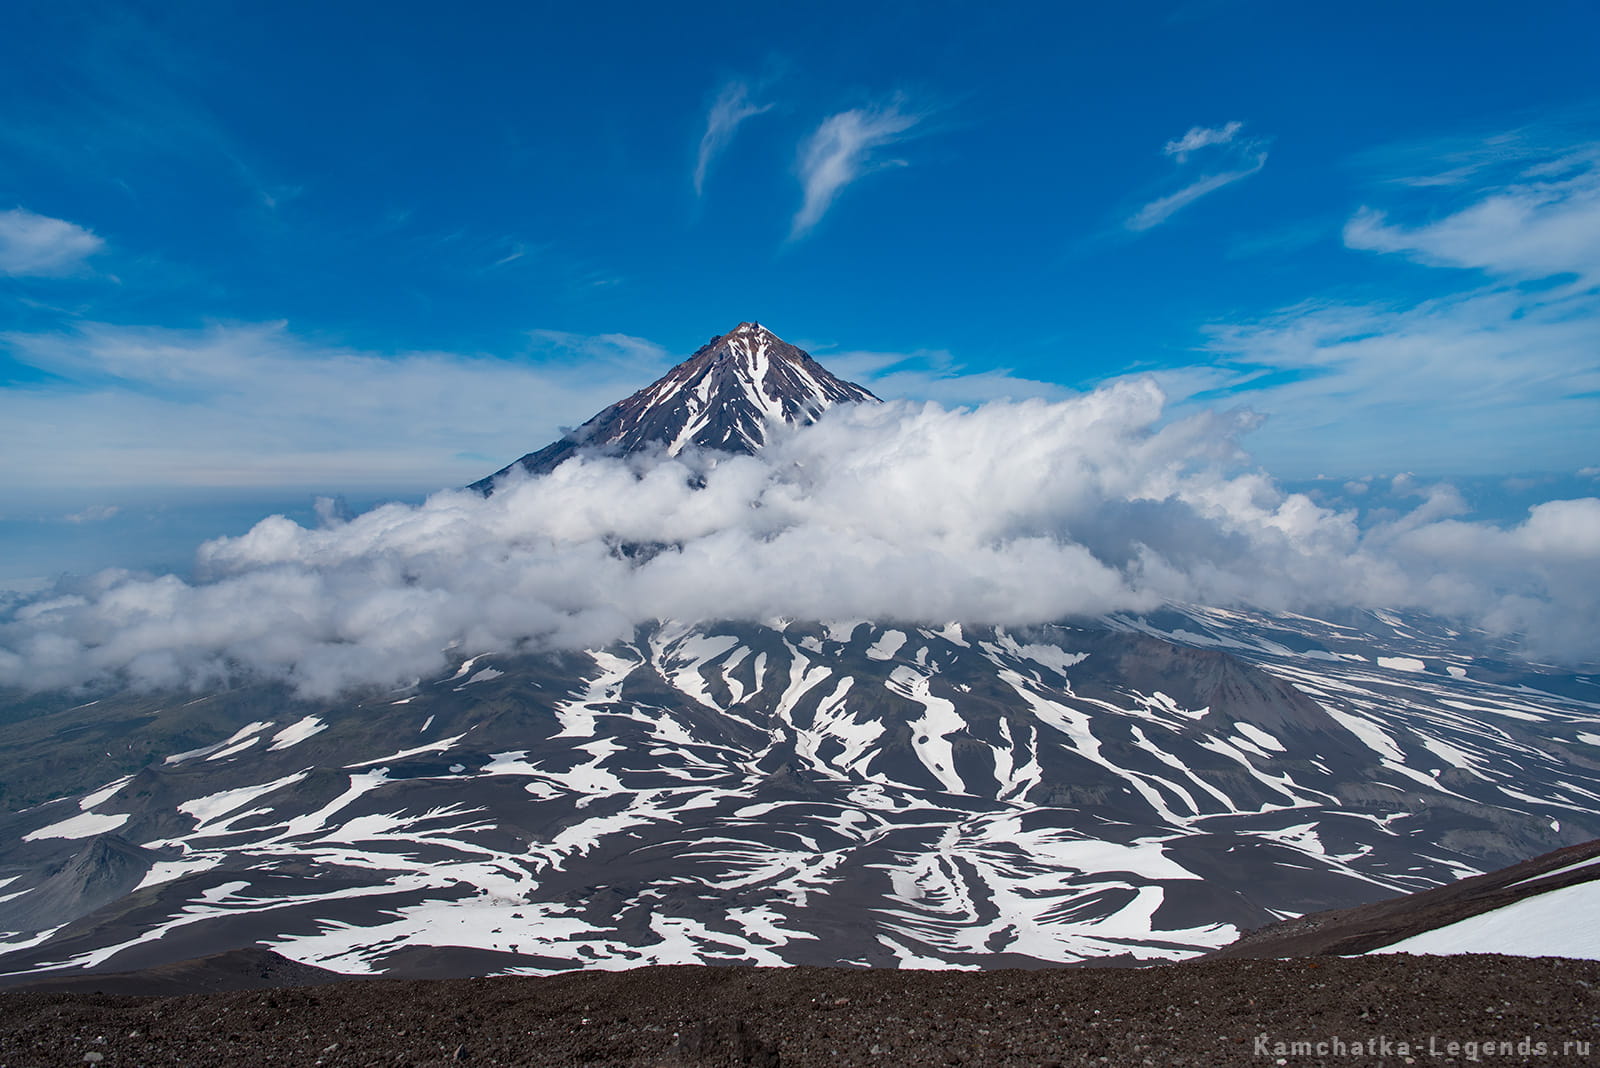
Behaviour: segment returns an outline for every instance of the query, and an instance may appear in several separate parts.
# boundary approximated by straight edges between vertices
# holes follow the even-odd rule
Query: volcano
[[[657,448],[675,456],[689,446],[748,454],[764,445],[770,424],[802,425],[811,423],[827,409],[839,403],[877,403],[880,399],[864,388],[834,376],[806,352],[787,343],[757,322],[742,322],[726,334],[715,336],[694,354],[647,387],[610,406],[558,440],[523,457],[469,487],[490,494],[498,482],[519,470],[530,475],[545,474],[584,450],[606,455],[621,455]]]

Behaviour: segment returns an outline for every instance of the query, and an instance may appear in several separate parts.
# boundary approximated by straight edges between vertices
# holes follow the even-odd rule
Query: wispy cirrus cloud
[[[1190,182],[1174,192],[1150,201],[1126,219],[1124,225],[1129,231],[1142,232],[1164,223],[1180,210],[1207,195],[1256,173],[1265,165],[1267,154],[1263,140],[1240,136],[1244,124],[1239,121],[1232,121],[1220,127],[1193,127],[1181,137],[1167,143],[1162,154],[1173,158],[1180,167],[1186,166],[1194,154],[1203,152],[1227,165],[1224,169],[1214,170]]]
[[[1428,265],[1480,269],[1493,274],[1531,279],[1569,272],[1587,280],[1600,276],[1600,145],[1594,143],[1524,167],[1517,176],[1454,214],[1414,227],[1391,224],[1386,212],[1365,206],[1344,227],[1344,241],[1350,248],[1399,254]]]
[[[1357,154],[1350,162],[1367,173],[1377,186],[1397,186],[1436,192],[1476,188],[1513,177],[1527,168],[1550,166],[1568,146],[1584,143],[1593,127],[1593,108],[1578,107],[1540,116],[1520,126],[1490,134],[1458,134],[1380,145]]]
[[[1209,146],[1225,144],[1233,140],[1242,129],[1243,125],[1241,121],[1232,121],[1220,128],[1193,127],[1182,137],[1166,144],[1163,150],[1164,154],[1172,156],[1180,163],[1186,162],[1190,153]]]
[[[723,85],[707,114],[706,127],[701,139],[693,179],[696,195],[703,195],[705,180],[713,163],[730,144],[739,126],[748,119],[771,110],[774,104],[757,104],[751,99],[752,87],[744,80],[732,80]]]
[[[110,5],[80,23],[37,57],[54,88],[35,91],[27,108],[10,108],[0,128],[0,155],[71,176],[104,175],[134,197],[170,182],[177,173],[185,184],[218,179],[243,187],[267,212],[302,193],[299,185],[265,176],[251,149],[209,104],[218,94],[196,88],[211,69],[211,53],[170,30],[165,21],[136,11],[129,5]]]
[[[1497,164],[1453,183],[1386,182],[1384,187],[1423,191],[1402,194],[1406,206],[1363,207],[1343,227],[1346,247],[1359,253],[1399,256],[1424,265],[1478,272],[1475,276],[1439,273],[1435,290],[1426,299],[1368,301],[1308,300],[1265,318],[1211,327],[1212,365],[1158,374],[1169,391],[1207,405],[1229,396],[1272,414],[1255,438],[1258,448],[1276,456],[1276,470],[1309,473],[1379,467],[1397,462],[1435,472],[1507,473],[1542,469],[1577,469],[1598,454],[1600,417],[1600,289],[1600,142],[1548,144],[1541,158],[1525,147],[1514,160],[1505,159],[1505,134],[1484,139]]]
[[[1178,211],[1202,197],[1259,171],[1266,161],[1266,153],[1261,153],[1249,168],[1209,175],[1194,182],[1175,193],[1148,203],[1127,220],[1126,226],[1135,231],[1148,230],[1166,221]]]
[[[903,100],[897,97],[886,104],[840,112],[825,119],[805,142],[800,154],[799,173],[803,189],[803,202],[793,220],[790,236],[791,240],[804,236],[819,222],[842,190],[869,170],[889,165],[904,165],[904,161],[874,160],[875,150],[898,141],[924,117],[905,109]]]
[[[63,516],[64,521],[74,524],[96,523],[110,520],[121,512],[121,506],[100,504],[90,506],[78,512]]]
[[[57,277],[74,273],[83,268],[85,261],[104,247],[104,241],[91,231],[68,221],[37,214],[20,207],[0,213],[0,274],[16,277],[27,276]]]

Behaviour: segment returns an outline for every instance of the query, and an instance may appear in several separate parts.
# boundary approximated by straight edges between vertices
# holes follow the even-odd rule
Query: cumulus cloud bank
[[[1135,380],[1058,402],[991,403],[971,410],[901,403],[835,409],[814,426],[780,432],[759,457],[697,454],[573,460],[548,476],[509,484],[491,498],[442,491],[420,506],[390,505],[345,522],[331,508],[316,530],[273,516],[242,536],[204,544],[196,581],[108,572],[12,606],[0,628],[0,683],[46,689],[103,679],[153,686],[202,685],[248,675],[285,679],[309,697],[353,687],[401,683],[443,669],[450,651],[596,647],[628,635],[638,621],[789,618],[1016,624],[1155,607],[1168,600],[1289,610],[1334,606],[1420,607],[1512,632],[1574,656],[1592,655],[1600,608],[1600,499],[1548,502],[1510,530],[1455,519],[1449,492],[1425,494],[1418,512],[1373,529],[1284,490],[1246,464],[1235,439],[1256,417],[1206,412],[1163,425],[1164,396],[1152,382]]]

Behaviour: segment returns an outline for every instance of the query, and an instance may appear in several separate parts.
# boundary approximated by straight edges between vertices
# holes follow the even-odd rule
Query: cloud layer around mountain
[[[487,499],[459,490],[438,493],[419,506],[392,505],[312,529],[273,516],[244,535],[202,545],[195,580],[108,571],[11,605],[0,624],[0,684],[42,689],[108,680],[150,686],[205,685],[242,677],[284,678],[306,696],[328,696],[352,687],[399,684],[441,669],[455,652],[594,647],[628,635],[638,621],[785,618],[1018,624],[1156,607],[1167,600],[1277,610],[1376,607],[1428,610],[1495,632],[1525,634],[1532,650],[1568,658],[1594,657],[1600,601],[1600,498],[1546,502],[1510,528],[1459,519],[1460,500],[1446,485],[1416,486],[1416,509],[1374,527],[1283,489],[1251,465],[1236,442],[1256,416],[1207,412],[1165,422],[1162,392],[1147,380],[1124,382],[1062,401],[997,402],[966,410],[905,403],[835,409],[815,426],[781,432],[759,457],[702,454],[578,459],[546,477],[511,483]]]

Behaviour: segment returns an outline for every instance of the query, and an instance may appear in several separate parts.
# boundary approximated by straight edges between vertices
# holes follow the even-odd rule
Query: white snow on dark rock
[[[863,387],[837,378],[804,351],[787,343],[757,322],[743,322],[727,333],[716,337],[656,382],[608,408],[556,442],[523,457],[471,487],[489,493],[495,481],[520,466],[531,474],[546,474],[584,448],[611,454],[624,454],[662,445],[671,456],[691,445],[730,452],[751,453],[765,444],[767,423],[808,424],[833,404],[880,400]]]

